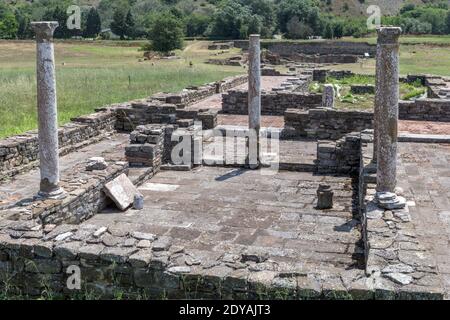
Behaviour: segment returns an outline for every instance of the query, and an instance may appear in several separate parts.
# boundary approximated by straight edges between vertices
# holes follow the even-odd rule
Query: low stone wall
[[[303,110],[299,109],[288,109],[285,113],[285,130],[288,135],[292,137],[305,137],[317,139],[323,139],[336,140],[341,138],[348,133],[360,131],[373,127],[373,113],[362,111],[350,111],[318,108],[316,109]]]
[[[98,141],[113,133],[116,120],[115,113],[110,110],[102,109],[100,111],[93,114],[75,118],[69,123],[59,128],[59,137],[60,155],[63,155]],[[9,178],[38,166],[38,149],[39,145],[38,140],[38,136],[36,131],[31,131],[24,134],[11,137],[0,141],[0,180]]]
[[[327,77],[330,77],[338,79],[341,79],[352,76],[355,74],[351,71],[345,70],[334,71],[336,70],[322,69],[317,69],[317,68],[313,70],[313,81],[317,81],[321,83],[325,83],[327,79]]]
[[[298,92],[288,92],[284,91],[276,92],[271,92],[263,91],[261,97],[261,114],[266,115],[283,115],[285,111],[289,108],[307,109],[320,107],[322,100],[322,94],[314,94]],[[222,112],[229,114],[241,114],[243,115],[248,114],[248,92],[245,90],[231,90],[224,94],[223,93],[222,106]]]
[[[20,222],[0,226],[0,278],[8,281],[0,281],[0,289],[8,290],[8,294],[26,296],[32,298],[45,297],[46,292],[54,298],[114,299],[119,296],[126,299],[320,299],[371,298],[373,294],[368,287],[352,278],[350,273],[347,290],[340,285],[336,288],[328,284],[326,279],[296,272],[277,272],[264,269],[266,258],[261,254],[245,251],[234,260],[234,255],[230,254],[216,260],[209,259],[176,245],[172,245],[173,240],[170,236],[157,237],[151,233],[139,232],[132,232],[120,227],[61,225],[51,230],[42,230],[38,224]],[[69,289],[67,285],[68,279],[73,273],[73,267],[79,267],[81,284],[81,289]],[[14,234],[21,231],[22,237],[17,239]],[[183,262],[193,261],[189,266]]]
[[[351,93],[356,94],[375,94],[375,86],[373,85],[351,85]]]
[[[316,55],[314,54],[326,55],[332,53],[335,55],[353,55],[362,56],[366,53],[373,57],[376,53],[376,45],[363,42],[330,41],[322,41],[300,42],[283,40],[283,41],[263,41],[261,43],[261,47],[281,56],[289,56],[297,53],[309,55]],[[248,50],[248,40],[234,40],[234,47]]]
[[[184,108],[195,103],[213,95],[217,93],[224,92],[232,88],[244,83],[248,81],[248,75],[239,75],[237,76],[229,77],[217,82],[211,83],[196,87],[190,87],[185,89],[180,92],[176,93],[161,93],[155,94],[149,97],[150,100],[157,100],[169,104],[173,104],[177,106],[177,108]]]
[[[361,141],[361,133],[357,132],[352,132],[335,141],[320,140],[317,144],[317,161],[318,173],[333,173],[357,175],[359,174]]]
[[[450,99],[420,99],[413,101],[399,101],[399,119],[406,120],[434,121],[450,122]]]
[[[359,58],[357,55],[353,55],[343,54],[341,55],[335,54],[313,55],[299,54],[293,54],[289,56],[289,59],[297,62],[308,63],[331,63],[329,64],[336,63],[357,63]]]

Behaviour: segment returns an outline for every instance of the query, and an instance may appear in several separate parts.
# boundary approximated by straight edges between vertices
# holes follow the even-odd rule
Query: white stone
[[[93,233],[94,237],[98,237],[97,238],[101,236],[107,231],[107,227],[102,227],[100,228]]]
[[[135,231],[130,235],[133,237],[139,240],[148,240],[153,241],[157,238],[156,237],[155,235],[150,233],[146,233]]]
[[[393,272],[395,273],[389,273],[385,275],[386,277],[394,282],[402,285],[406,285],[410,284],[413,280],[413,277],[409,275],[401,273]]]
[[[68,238],[74,234],[71,232],[65,232],[67,233],[63,233],[55,237],[55,241],[62,241]]]
[[[414,272],[414,268],[408,265],[402,263],[398,263],[400,264],[390,265],[386,267],[381,271],[384,273],[410,273]]]
[[[191,270],[191,268],[187,266],[174,266],[176,267],[172,267],[168,268],[168,272],[175,273],[189,273]]]
[[[104,190],[107,196],[111,198],[120,210],[124,211],[133,204],[134,196],[138,193],[137,189],[130,180],[125,174],[121,174],[121,175],[105,185]]]
[[[88,162],[86,166],[86,170],[88,171],[99,170],[103,170],[107,168],[108,166],[108,165],[103,157],[93,157],[88,159]]]
[[[139,190],[146,191],[150,191],[167,192],[171,192],[177,190],[179,187],[179,185],[171,184],[148,183],[147,183],[140,187],[139,186]]]

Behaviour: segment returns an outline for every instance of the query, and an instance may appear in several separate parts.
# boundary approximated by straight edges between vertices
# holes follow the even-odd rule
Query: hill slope
[[[345,16],[366,16],[366,10],[369,5],[378,5],[381,9],[383,15],[390,15],[397,14],[402,7],[407,3],[412,3],[418,5],[429,3],[438,3],[443,1],[441,0],[358,0],[318,0],[323,11]],[[200,0],[173,0],[174,6],[187,11],[202,11],[206,8],[214,8],[214,1]],[[102,1],[110,3],[121,2],[125,2],[122,0],[75,0],[71,2],[81,5],[95,6],[98,7]],[[159,3],[164,2],[163,0],[135,0],[133,6],[140,8],[149,8],[153,6],[158,6]],[[39,0],[2,0],[12,4],[17,4],[25,2],[34,3],[41,1]],[[447,1],[450,5],[450,0]]]

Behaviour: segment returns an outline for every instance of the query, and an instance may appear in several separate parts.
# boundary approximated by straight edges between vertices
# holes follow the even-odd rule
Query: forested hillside
[[[366,26],[367,15],[366,10],[369,4],[376,4],[380,6],[384,23],[402,26],[406,34],[449,34],[450,30],[449,0],[285,0],[3,0],[0,4],[0,38],[12,39],[33,37],[28,22],[36,20],[58,20],[61,26],[55,36],[59,38],[69,38],[75,36],[93,38],[100,36],[104,38],[115,37],[125,39],[148,38],[156,23],[162,22],[174,32],[173,36],[198,37],[208,37],[214,39],[228,39],[245,38],[251,33],[259,33],[271,39],[276,33],[292,39],[320,36],[327,38],[338,38],[344,36],[362,36],[368,33]],[[73,4],[80,6],[82,13],[82,30],[67,30],[64,23],[67,19],[67,8]]]

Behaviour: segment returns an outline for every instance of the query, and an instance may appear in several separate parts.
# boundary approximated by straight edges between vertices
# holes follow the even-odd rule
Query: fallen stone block
[[[138,192],[136,188],[130,180],[125,174],[122,174],[110,182],[106,184],[103,190],[109,198],[111,198],[120,210],[124,211],[133,204],[134,197]]]

